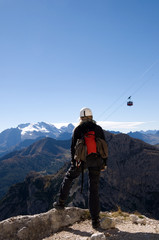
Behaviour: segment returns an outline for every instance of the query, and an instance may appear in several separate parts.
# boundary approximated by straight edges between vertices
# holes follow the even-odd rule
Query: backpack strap
[[[84,176],[84,162],[81,162],[82,175],[81,188],[81,194],[83,190]]]

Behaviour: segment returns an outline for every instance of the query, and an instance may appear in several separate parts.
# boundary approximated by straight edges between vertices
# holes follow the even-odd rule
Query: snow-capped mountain
[[[7,129],[0,133],[0,156],[1,156],[11,151],[15,150],[15,146],[17,151],[18,147],[24,140],[26,144],[27,147],[30,142],[30,144],[37,139],[47,137],[49,137],[60,140],[66,140],[71,138],[72,132],[74,128],[74,125],[70,123],[71,124],[65,124],[57,125],[58,127],[54,126],[57,124],[52,124],[43,122],[39,122],[34,124],[30,123],[21,124],[16,127],[18,128],[13,128]]]
[[[60,126],[62,127],[58,128],[53,124],[49,124],[44,122],[40,122],[33,124],[31,123],[21,124],[17,127],[21,132],[21,140],[30,139],[35,139],[38,137],[43,135],[47,137],[51,137],[57,139],[61,134],[65,132],[69,133],[73,133],[72,132],[74,128],[74,126],[73,124],[69,124],[65,126]]]

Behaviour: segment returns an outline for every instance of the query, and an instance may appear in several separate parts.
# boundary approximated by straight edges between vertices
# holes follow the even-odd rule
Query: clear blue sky
[[[125,125],[129,122],[136,124],[136,128],[132,129],[130,125],[126,131],[133,130],[159,129],[159,113],[158,109],[159,95],[159,0],[153,0],[0,0],[0,116],[0,131],[11,127],[15,127],[20,123],[45,121],[49,123],[70,122],[77,122],[80,109],[85,106],[90,107],[94,114],[94,118],[99,121],[109,121],[109,128],[113,129],[112,123],[118,122],[114,130],[121,130],[120,122]],[[126,100],[131,95],[134,102],[134,107],[126,107]]]

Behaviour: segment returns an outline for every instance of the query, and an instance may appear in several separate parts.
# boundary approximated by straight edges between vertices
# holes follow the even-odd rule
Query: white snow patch
[[[34,132],[32,131],[40,132],[38,131],[48,133],[49,132],[46,128],[42,127],[40,127],[36,124],[30,124],[30,125],[24,128],[20,128],[18,129],[22,130],[21,134],[24,135],[29,132]]]

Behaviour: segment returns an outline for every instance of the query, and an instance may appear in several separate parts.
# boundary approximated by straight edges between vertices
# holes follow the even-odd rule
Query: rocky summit
[[[152,219],[140,214],[131,214],[123,212],[119,209],[115,212],[100,212],[100,227],[97,229],[93,229],[92,226],[90,217],[88,213],[88,209],[83,209],[72,207],[74,208],[66,208],[63,210],[57,210],[53,209],[47,212],[41,214],[21,216],[13,217],[0,222],[0,240],[54,240],[70,239],[73,240],[148,240],[146,239],[155,240],[159,240],[159,221]]]

